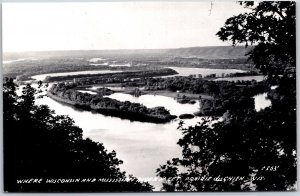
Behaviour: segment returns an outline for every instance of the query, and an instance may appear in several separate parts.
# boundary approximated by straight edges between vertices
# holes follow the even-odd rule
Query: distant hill
[[[191,47],[187,48],[169,49],[168,52],[171,55],[189,58],[195,57],[199,58],[210,59],[227,59],[246,58],[245,54],[249,52],[253,47],[250,47],[246,48],[243,46],[238,46],[234,47],[230,46],[212,46],[210,47]]]
[[[215,59],[230,59],[245,58],[245,54],[254,47],[250,47],[246,48],[242,46],[233,47],[231,46],[211,46],[207,47],[190,47],[186,48],[166,49],[149,49],[121,50],[123,49],[117,50],[81,50],[59,51],[47,51],[37,52],[5,53],[3,55],[3,60],[12,60],[24,58],[42,57],[67,56],[74,56],[78,57],[104,55],[117,55],[115,56],[123,55],[125,56],[130,55],[141,55],[162,56],[166,55],[167,56],[171,56],[187,58],[192,58]]]

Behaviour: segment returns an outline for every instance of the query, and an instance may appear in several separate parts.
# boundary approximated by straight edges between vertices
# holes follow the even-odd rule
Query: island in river
[[[132,103],[128,101],[122,102],[108,97],[104,97],[103,94],[99,93],[95,95],[79,92],[75,90],[76,84],[63,83],[53,84],[53,85],[48,92],[47,95],[53,99],[57,101],[72,105],[78,108],[81,108],[87,110],[92,110],[104,114],[131,120],[146,122],[166,123],[178,117],[175,115],[171,115],[170,112],[163,107],[148,108],[141,104],[137,103]]]

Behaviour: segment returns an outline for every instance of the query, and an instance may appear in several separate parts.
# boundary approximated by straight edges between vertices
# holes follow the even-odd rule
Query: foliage
[[[276,78],[286,70],[295,68],[296,64],[296,15],[295,13],[296,9],[294,1],[269,1],[261,2],[257,4],[252,1],[239,3],[246,8],[250,8],[250,12],[240,14],[227,19],[226,23],[217,34],[222,41],[231,41],[234,45],[244,43],[248,46],[250,44],[255,44],[255,46],[249,53],[249,58],[253,61],[257,68],[261,70],[266,75]]]
[[[142,183],[133,177],[126,177],[125,172],[120,171],[119,166],[123,162],[116,157],[115,151],[108,152],[101,143],[95,142],[88,138],[84,139],[80,128],[74,125],[74,121],[67,116],[61,115],[57,115],[45,105],[35,105],[36,90],[28,84],[23,89],[22,95],[16,95],[17,88],[12,79],[7,79],[4,84],[3,96],[4,100],[4,149],[5,171],[4,178],[6,191],[21,192],[52,191],[151,191],[152,187],[147,183]],[[46,179],[104,179],[124,180],[120,182],[98,182],[64,183],[46,183]],[[43,179],[42,183],[17,183],[17,180],[23,180],[25,179]]]
[[[196,94],[200,94],[211,95],[214,99],[208,99],[200,98],[201,105],[200,110],[197,115],[209,115],[220,116],[228,110],[234,111],[238,112],[245,109],[254,109],[254,100],[252,97],[267,90],[269,86],[266,82],[246,81],[239,81],[235,82],[231,81],[215,81],[205,80],[200,78],[184,77],[170,77],[166,78],[152,78],[147,80],[146,90],[167,90],[184,92]]]
[[[143,69],[140,67],[136,67],[138,68],[130,68],[134,70],[113,73],[87,74],[73,75],[59,76],[55,76],[46,78],[45,82],[56,82],[70,80],[76,79],[77,83],[82,85],[93,84],[114,83],[124,82],[129,81],[134,81],[138,78],[144,78],[156,76],[160,76],[173,75],[178,73],[174,70],[169,68],[152,68],[150,67],[146,68],[142,68],[145,70],[137,70],[139,69]]]
[[[248,56],[260,70],[266,75],[269,86],[276,85],[277,88],[268,88],[268,97],[273,105],[257,112],[248,108],[237,113],[231,109],[243,107],[244,102],[234,102],[219,120],[207,118],[195,126],[186,128],[182,126],[178,127],[183,131],[183,137],[178,143],[182,148],[182,159],[175,158],[163,165],[157,170],[157,174],[164,179],[163,189],[169,191],[225,191],[258,190],[268,191],[275,190],[294,190],[296,182],[296,110],[295,43],[295,2],[264,2],[241,2],[245,7],[250,8],[250,12],[245,13],[229,18],[217,34],[222,40],[230,40],[234,45],[242,43],[255,45],[253,49]],[[228,96],[232,96],[234,92],[228,92]]]
[[[226,191],[249,190],[285,190],[293,187],[296,179],[296,157],[295,153],[296,141],[294,132],[296,128],[295,119],[291,119],[269,109],[255,114],[248,112],[248,117],[244,116],[226,114],[224,121],[216,123],[212,125],[212,119],[207,119],[193,127],[184,128],[180,127],[183,132],[183,138],[178,143],[182,148],[183,159],[174,159],[158,169],[159,176],[166,179],[163,185],[165,190],[170,191]],[[243,179],[236,181],[216,181],[216,177],[222,178],[231,177],[242,177]],[[213,178],[209,180],[198,180],[195,178],[201,178],[207,176]],[[282,130],[289,130],[292,134],[288,134]],[[191,180],[192,176],[196,180]],[[167,179],[173,179],[169,182]]]
[[[249,94],[253,94],[258,93],[266,86],[264,83],[259,83],[254,80],[250,81],[235,81],[237,82],[229,81],[217,81],[205,80],[201,78],[185,77],[175,76],[177,77],[157,78],[150,78],[145,81],[145,90],[169,90],[174,92],[178,91],[196,94],[205,94],[215,96],[219,96],[220,93],[225,95],[229,91],[244,90],[249,91]]]
[[[53,85],[49,91],[48,95],[57,100],[70,104],[74,105],[81,108],[93,110],[103,114],[107,114],[112,116],[116,116],[132,120],[136,120],[148,122],[165,123],[177,117],[170,114],[170,112],[163,107],[159,107],[149,108],[141,104],[137,103],[132,103],[128,101],[123,102],[107,97],[103,97],[100,92],[96,95],[92,95],[87,93],[82,93],[75,90],[76,84],[69,84],[59,83]]]

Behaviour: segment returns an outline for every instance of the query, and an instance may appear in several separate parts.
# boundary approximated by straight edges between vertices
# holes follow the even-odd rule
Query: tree
[[[81,129],[74,125],[74,121],[67,116],[61,115],[57,115],[45,105],[35,105],[35,98],[37,91],[30,85],[26,85],[23,89],[21,96],[16,93],[17,88],[12,79],[6,79],[3,90],[4,106],[4,180],[4,190],[12,192],[69,191],[83,192],[92,191],[152,191],[152,186],[147,183],[139,182],[135,177],[131,176],[127,177],[125,172],[120,171],[119,166],[123,162],[116,157],[115,151],[108,152],[102,144],[91,140],[83,138]],[[47,183],[47,179],[80,179],[81,182],[61,183]],[[16,182],[27,179],[42,179],[42,183],[20,183]],[[95,181],[81,181],[84,179],[95,179]]]
[[[265,76],[277,78],[280,74],[293,72],[296,66],[296,12],[295,2],[291,1],[267,1],[256,3],[252,1],[245,2],[238,2],[246,8],[250,9],[250,12],[237,15],[229,18],[217,34],[222,41],[229,41],[233,43],[233,45],[241,44],[250,45],[254,45],[254,48],[247,54],[254,63],[258,69],[260,69]]]
[[[186,128],[180,124],[179,128],[183,131],[183,137],[178,143],[182,148],[182,159],[175,158],[168,162],[157,170],[157,174],[164,179],[163,189],[170,191],[210,191],[251,190],[295,190],[296,176],[296,84],[295,69],[296,65],[295,46],[295,2],[269,2],[239,2],[251,11],[227,19],[225,24],[217,34],[224,41],[230,41],[234,45],[240,44],[253,45],[253,49],[248,53],[249,59],[266,75],[269,86],[277,85],[268,91],[268,96],[273,105],[258,112],[250,109],[241,111],[237,114],[228,109],[220,122],[210,118],[205,119],[197,125]],[[241,107],[244,102],[236,102],[234,107]]]

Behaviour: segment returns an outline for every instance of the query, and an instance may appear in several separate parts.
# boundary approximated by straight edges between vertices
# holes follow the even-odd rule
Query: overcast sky
[[[230,45],[219,40],[215,34],[223,25],[226,19],[244,11],[242,7],[234,2],[217,2],[213,1],[213,6],[210,14],[211,2],[106,2],[102,3],[98,2],[82,3],[4,3],[2,8],[3,14],[3,52],[18,51],[70,50],[109,49],[140,49],[173,48],[199,46],[209,46]]]

